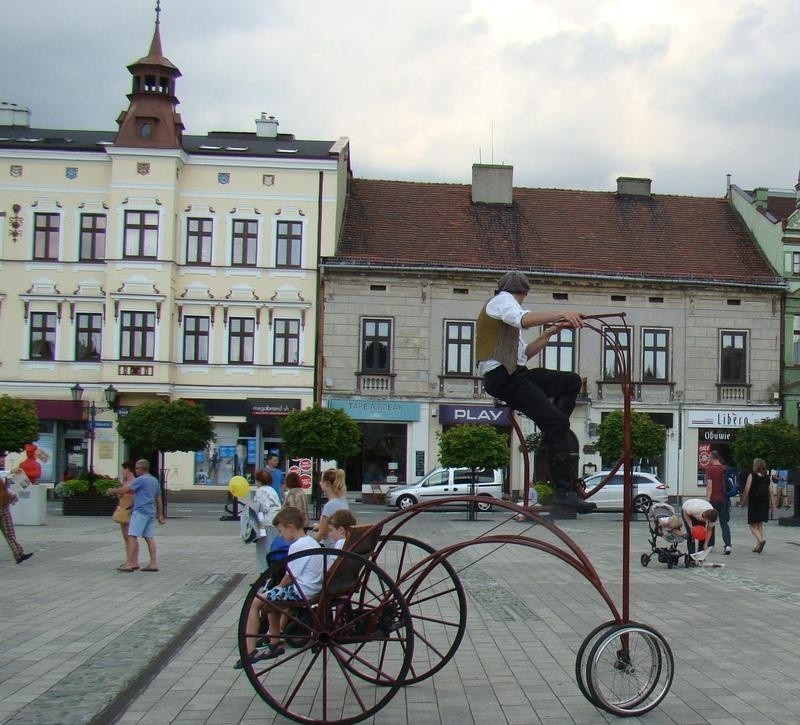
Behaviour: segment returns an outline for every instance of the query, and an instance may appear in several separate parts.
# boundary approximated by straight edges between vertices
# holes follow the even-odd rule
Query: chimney
[[[472,203],[512,205],[513,201],[513,166],[503,165],[473,164],[472,169]]]
[[[269,116],[264,112],[262,112],[260,118],[255,119],[256,127],[256,136],[260,138],[276,138],[278,134],[278,129],[279,121],[273,116]]]
[[[31,113],[29,108],[13,103],[2,101],[0,104],[0,126],[30,128],[30,117]]]
[[[651,195],[651,186],[652,180],[648,178],[628,177],[617,177],[617,194],[620,195],[643,197],[649,198]]]
[[[760,211],[766,211],[768,206],[768,187],[759,187],[753,190],[753,195],[755,200],[754,203],[755,208]]]

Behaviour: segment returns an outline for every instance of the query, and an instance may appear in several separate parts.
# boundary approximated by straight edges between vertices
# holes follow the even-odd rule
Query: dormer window
[[[140,137],[146,140],[150,139],[152,135],[152,123],[148,122],[143,122],[140,127]]]

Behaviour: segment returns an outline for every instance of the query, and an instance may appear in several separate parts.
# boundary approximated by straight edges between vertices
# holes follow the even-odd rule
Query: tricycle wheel
[[[641,715],[653,709],[663,700],[670,688],[674,673],[674,660],[670,649],[663,636],[654,629],[645,625],[629,622],[606,630],[595,644],[587,659],[586,681],[594,703],[606,711],[619,716],[634,716]]]
[[[466,596],[459,577],[452,565],[445,558],[435,558],[435,548],[420,540],[406,536],[393,534],[379,539],[373,558],[397,583],[408,606],[415,634],[413,658],[404,685],[415,684],[429,677],[446,665],[456,652],[464,636],[467,618]]]
[[[257,649],[260,628],[254,624],[251,608],[261,609],[266,600],[260,589],[263,577],[252,586],[245,599],[239,621],[238,642],[244,671],[259,696],[281,715],[302,723],[355,723],[371,717],[385,706],[405,682],[413,656],[414,634],[408,607],[400,590],[391,577],[371,560],[349,551],[321,548],[297,552],[286,559],[290,569],[294,560],[301,559],[303,567],[322,566],[324,587],[319,595],[296,602],[282,603],[280,607],[293,629],[288,639],[283,633],[277,649]],[[289,638],[297,648],[286,647]]]

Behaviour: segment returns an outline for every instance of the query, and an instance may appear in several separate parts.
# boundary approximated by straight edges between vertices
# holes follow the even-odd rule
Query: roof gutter
[[[520,270],[533,277],[584,280],[599,280],[623,282],[655,282],[708,287],[721,285],[747,289],[770,289],[784,292],[787,288],[786,280],[777,277],[767,283],[739,282],[722,279],[683,277],[655,276],[650,277],[607,274],[586,274],[524,269]],[[382,264],[329,262],[320,262],[320,269],[325,270],[350,271],[377,271],[413,273],[425,272],[430,273],[439,273],[502,274],[508,271],[506,267],[495,269],[484,267],[479,269],[471,267],[433,266],[422,265],[415,267]]]

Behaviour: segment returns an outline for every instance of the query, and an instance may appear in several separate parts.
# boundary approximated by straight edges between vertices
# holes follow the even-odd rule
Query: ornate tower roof
[[[160,0],[157,0],[155,27],[148,54],[130,65],[128,69],[132,76],[132,91],[128,94],[129,108],[121,113],[117,120],[119,128],[114,145],[147,148],[181,148],[183,126],[180,115],[176,110],[179,101],[175,95],[176,80],[181,74],[178,68],[163,55],[160,34]]]

